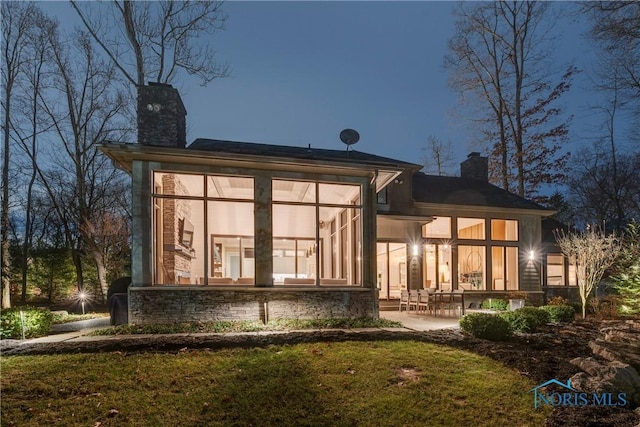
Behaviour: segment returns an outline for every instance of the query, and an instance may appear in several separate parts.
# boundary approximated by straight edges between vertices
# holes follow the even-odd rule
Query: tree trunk
[[[108,284],[106,278],[106,270],[103,259],[102,254],[98,251],[92,251],[93,258],[96,264],[101,293],[101,300],[104,304],[106,301],[106,297],[108,290]]]
[[[83,272],[82,261],[80,252],[77,250],[72,250],[72,258],[76,272],[78,292],[84,291]]]
[[[9,228],[9,217],[8,213],[9,207],[9,171],[9,145],[10,137],[9,133],[10,125],[10,102],[11,98],[10,94],[9,85],[7,85],[5,96],[4,145],[2,184],[3,189],[2,200],[2,213],[0,222],[1,236],[1,259],[2,302],[1,303],[2,308],[11,308],[11,300],[10,265],[8,232]]]

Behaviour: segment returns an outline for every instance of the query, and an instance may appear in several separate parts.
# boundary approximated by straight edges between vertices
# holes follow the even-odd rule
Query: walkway
[[[241,347],[306,342],[317,340],[337,341],[354,340],[399,339],[440,340],[440,335],[429,338],[421,334],[427,331],[458,332],[458,319],[454,317],[436,317],[412,313],[393,311],[380,311],[380,317],[402,323],[403,327],[395,328],[329,329],[318,329],[287,331],[269,331],[234,333],[197,333],[88,336],[91,331],[110,326],[109,318],[94,319],[63,324],[54,326],[55,334],[38,338],[23,340],[0,340],[0,349],[3,355],[109,351],[120,349],[145,349],[168,350],[173,348],[196,347],[219,348],[241,346]]]

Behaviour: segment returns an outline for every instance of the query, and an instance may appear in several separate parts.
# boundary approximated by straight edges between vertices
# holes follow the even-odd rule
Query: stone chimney
[[[468,155],[466,160],[461,163],[460,168],[462,178],[466,178],[488,182],[488,158],[481,156],[479,152],[473,152]]]
[[[166,84],[149,82],[148,86],[139,86],[137,96],[138,143],[144,145],[185,148],[186,144],[186,110],[177,90],[170,85]]]

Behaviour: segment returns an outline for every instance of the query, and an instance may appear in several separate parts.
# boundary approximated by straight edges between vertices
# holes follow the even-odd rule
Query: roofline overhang
[[[328,173],[342,175],[371,177],[371,182],[376,184],[376,191],[379,191],[390,183],[407,168],[400,165],[395,166],[376,162],[348,162],[308,159],[287,158],[276,156],[214,152],[204,150],[151,146],[145,146],[134,143],[105,143],[98,145],[99,150],[112,159],[115,167],[131,173],[134,161],[176,163],[194,165],[226,167],[237,167],[250,169],[277,170],[296,172],[309,172],[309,167],[313,167],[312,171],[319,174]]]
[[[557,213],[557,211],[542,208],[540,209],[517,208],[494,206],[467,205],[440,203],[436,203],[416,202],[414,201],[416,208],[432,209],[436,209],[440,210],[445,209],[449,211],[475,212],[492,213],[499,212],[503,213],[506,209],[509,213],[527,215],[539,215],[543,217],[548,217]]]
[[[436,219],[431,215],[409,215],[397,213],[377,212],[376,215],[379,219],[385,219],[399,221],[397,220],[404,221],[416,221],[420,222],[429,223]]]

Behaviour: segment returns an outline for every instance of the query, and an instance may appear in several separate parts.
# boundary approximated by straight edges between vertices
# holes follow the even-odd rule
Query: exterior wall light
[[[530,261],[534,261],[535,259],[535,252],[534,250],[530,250],[529,253],[529,259]]]
[[[415,256],[419,256],[419,245],[415,244],[414,244],[412,249],[412,255]]]

